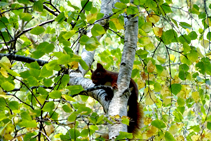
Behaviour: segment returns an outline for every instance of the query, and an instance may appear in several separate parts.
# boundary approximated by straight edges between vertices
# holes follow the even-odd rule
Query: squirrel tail
[[[141,104],[137,102],[136,103],[135,105],[134,101],[132,102],[129,100],[128,106],[129,105],[128,115],[130,118],[130,122],[128,127],[128,131],[129,133],[133,133],[133,136],[135,136],[140,132],[138,131],[142,128],[143,124],[143,121],[144,117],[143,108],[142,104]]]

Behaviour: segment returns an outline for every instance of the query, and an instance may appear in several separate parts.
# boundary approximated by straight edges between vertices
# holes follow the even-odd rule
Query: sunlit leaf
[[[38,35],[42,34],[45,30],[42,26],[38,26],[34,28],[29,32],[32,34]]]
[[[157,120],[152,121],[151,125],[152,125],[158,128],[158,129],[165,128],[166,127],[165,123],[161,120],[155,119]]]

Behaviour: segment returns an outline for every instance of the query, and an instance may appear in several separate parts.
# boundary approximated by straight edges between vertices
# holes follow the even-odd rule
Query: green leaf
[[[43,42],[41,43],[37,46],[37,50],[45,53],[49,53],[53,51],[54,47],[55,46],[51,43],[50,45],[48,42]]]
[[[89,68],[85,61],[81,59],[80,58],[79,62],[81,66],[84,70],[88,70]]]
[[[72,31],[66,32],[66,33],[62,35],[65,40],[66,38],[66,40],[71,38],[76,32],[75,30],[70,30]]]
[[[105,32],[104,28],[100,25],[99,24],[95,24],[91,30],[92,35],[94,36],[98,36],[104,34]]]
[[[58,64],[67,64],[72,61],[70,55],[66,54],[63,54],[63,55],[59,57],[58,62]]]
[[[127,5],[123,3],[119,2],[116,2],[114,6],[118,9],[123,9],[127,8]]]
[[[129,0],[119,0],[123,3],[129,3],[131,1]]]
[[[41,0],[37,1],[35,1],[33,7],[33,9],[39,12],[43,12],[43,4]]]
[[[92,2],[89,1],[88,3],[87,2],[88,0],[83,0],[81,1],[81,6],[84,7],[84,8],[86,11],[90,11],[92,9]],[[86,5],[85,5],[86,4]],[[85,7],[84,7],[85,6]]]
[[[176,141],[172,134],[170,132],[166,131],[165,133],[165,137],[166,141]]]
[[[182,26],[185,30],[186,28],[191,29],[193,27],[191,25],[185,22],[180,22],[180,26]]]
[[[187,42],[184,42],[183,45],[183,49],[184,53],[188,53],[191,49]]]
[[[97,39],[93,37],[89,38],[88,36],[84,35],[83,35],[80,40],[81,45],[85,45],[87,51],[91,51],[95,50],[98,46],[99,45],[101,44],[97,41]]]
[[[75,85],[73,86],[67,86],[67,89],[69,89],[71,95],[77,94],[84,90],[82,86],[80,85]]]
[[[177,94],[181,91],[181,84],[172,84],[171,87],[172,93],[176,95]]]
[[[30,133],[26,133],[24,137],[24,141],[36,141],[36,139],[34,137],[36,133],[34,131],[33,133],[29,132]]]
[[[38,80],[33,76],[29,76],[27,79],[30,86],[38,86]]]
[[[27,120],[31,121],[32,119],[28,112],[25,112],[25,111],[21,113],[21,116],[22,120]]]
[[[33,52],[32,55],[33,58],[38,59],[42,57],[45,53],[41,50],[37,50]]]
[[[28,4],[31,2],[28,0],[18,0],[19,3]]]
[[[166,3],[165,3],[161,5],[162,9],[165,13],[165,14],[170,13],[172,13],[171,7]]]
[[[56,99],[57,98],[61,98],[62,93],[58,90],[54,90],[53,92],[49,93],[50,98]]]
[[[185,71],[181,70],[180,72],[179,70],[179,78],[182,80],[186,80],[187,74]]]
[[[198,56],[199,56],[198,52],[195,50],[191,50],[190,53],[187,54],[187,58],[192,62],[194,62],[198,60]]]
[[[146,1],[147,0],[134,0],[134,4],[137,5],[144,5]]]
[[[89,130],[88,129],[84,129],[82,130],[80,135],[83,137],[87,137],[89,134]]]
[[[13,84],[8,81],[6,81],[2,83],[1,86],[4,90],[9,91],[13,90],[15,87]]]
[[[210,131],[211,129],[211,122],[207,122],[207,127]]]
[[[95,125],[90,125],[89,127],[91,131],[91,133],[93,133],[98,130],[98,127]]]
[[[175,121],[178,122],[182,122],[183,117],[180,111],[176,110],[173,112],[173,114],[175,117]],[[186,100],[186,102],[187,102],[187,101]]]
[[[73,128],[75,129],[70,129],[67,134],[69,134],[70,132],[71,140],[73,140],[75,141],[79,139],[75,139],[80,136],[80,133],[77,129]],[[69,140],[69,139],[68,138],[68,140]]]
[[[11,110],[19,110],[19,103],[16,101],[13,101],[9,102],[8,106],[9,106]]]
[[[48,70],[45,64],[41,70],[40,74],[40,78],[41,77],[47,78],[48,77],[53,75],[53,70]]]
[[[122,118],[122,123],[128,125],[129,125],[129,119],[127,118]]]
[[[67,120],[70,122],[75,122],[77,115],[78,115],[77,112],[73,112],[68,118]]]
[[[62,12],[55,18],[55,22],[56,20],[59,24],[62,23],[66,18],[64,12]]]
[[[116,140],[125,140],[127,138],[128,139],[132,139],[133,137],[132,133],[124,132],[120,131],[118,136],[117,136]]]
[[[161,83],[155,83],[154,86],[154,90],[155,92],[159,92],[162,88],[160,84]]]
[[[179,67],[179,70],[186,71],[186,73],[189,69],[189,66],[185,64],[181,64]]]
[[[185,105],[185,100],[183,98],[179,97],[178,97],[177,101],[178,105],[182,107],[183,106]]]
[[[164,68],[160,65],[156,65],[157,73],[160,74],[162,73]]]
[[[25,21],[30,21],[32,19],[32,15],[28,13],[21,13],[20,15],[20,19],[21,19]]]
[[[190,129],[194,130],[196,132],[200,132],[200,126],[198,125],[193,125],[195,126],[190,126]]]
[[[55,106],[53,101],[46,103],[43,108],[42,110],[47,112],[51,112],[54,108],[54,106]]]
[[[167,32],[163,32],[162,37],[161,37],[164,42],[166,45],[176,41],[177,39],[177,34],[174,30],[170,29],[170,30],[165,31]]]
[[[145,50],[141,49],[140,49],[135,52],[139,55],[140,55],[141,58],[144,59],[146,58],[149,52]]]
[[[71,108],[67,105],[63,105],[62,108],[66,113],[68,113],[72,112]]]
[[[93,110],[89,108],[84,106],[80,106],[78,109],[78,113],[80,113],[82,115],[89,115],[92,111]]]
[[[45,30],[42,26],[38,26],[34,28],[29,32],[32,34],[38,35],[42,34]]]
[[[197,35],[195,31],[193,31],[188,34],[188,36],[192,39],[190,40],[194,40],[197,39]]]
[[[208,32],[207,35],[207,39],[210,40],[211,40],[211,32]]]
[[[158,128],[159,129],[167,127],[166,126],[164,122],[160,120],[156,119],[157,120],[152,121],[151,125],[152,125]]]
[[[20,122],[20,126],[23,126],[27,128],[33,128],[37,127],[37,124],[35,120],[29,120],[31,121],[27,120],[22,120],[24,121]]]

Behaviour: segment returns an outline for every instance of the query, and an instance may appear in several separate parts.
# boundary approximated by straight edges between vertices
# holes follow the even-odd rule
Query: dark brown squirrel
[[[133,133],[134,137],[137,134],[142,125],[143,115],[143,109],[141,105],[141,104],[138,103],[138,89],[136,84],[134,80],[132,79],[131,78],[129,88],[132,89],[131,94],[128,101],[129,110],[128,111],[128,117],[130,117],[130,122],[128,127],[128,131],[129,133]],[[119,88],[117,86],[118,73],[109,71],[103,68],[103,66],[99,63],[97,63],[97,69],[94,71],[91,70],[92,74],[91,78],[94,84],[99,85],[106,85],[111,86],[115,89]],[[111,100],[113,97],[113,93],[108,93],[108,95],[106,98],[106,100]]]

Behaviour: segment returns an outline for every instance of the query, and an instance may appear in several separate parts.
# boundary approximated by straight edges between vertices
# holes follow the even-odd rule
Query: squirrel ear
[[[100,69],[104,69],[102,65],[103,64],[97,63],[97,68]]]
[[[90,70],[92,74],[94,72],[91,68]]]

